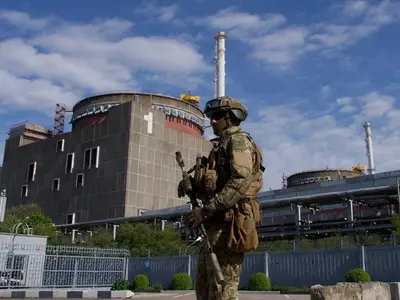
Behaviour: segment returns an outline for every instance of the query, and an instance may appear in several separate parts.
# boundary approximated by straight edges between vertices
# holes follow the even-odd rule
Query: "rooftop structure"
[[[365,175],[358,169],[349,170],[343,169],[331,169],[325,168],[327,169],[312,170],[304,171],[293,174],[286,178],[287,183],[287,187],[291,187],[301,185],[306,185],[320,182],[336,180],[355,177],[361,176]]]

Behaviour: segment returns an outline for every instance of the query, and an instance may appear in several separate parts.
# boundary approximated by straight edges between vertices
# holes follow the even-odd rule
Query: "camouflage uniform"
[[[197,276],[195,285],[197,300],[224,300],[237,299],[238,286],[244,257],[244,253],[232,251],[227,247],[229,227],[229,218],[232,207],[241,201],[246,205],[246,199],[256,199],[256,195],[263,185],[262,177],[262,155],[260,149],[250,136],[237,125],[247,117],[247,112],[238,100],[227,97],[223,97],[212,100],[206,104],[205,112],[213,122],[213,118],[219,118],[213,125],[214,132],[218,137],[212,141],[216,152],[211,151],[208,162],[214,161],[216,173],[216,185],[213,193],[205,202],[201,211],[201,220],[205,227],[214,251],[218,258],[226,283],[222,286],[217,284],[214,278],[211,263],[207,261],[208,257],[206,245],[201,245],[198,260]],[[231,122],[230,118],[240,122]],[[220,116],[215,117],[219,112]]]

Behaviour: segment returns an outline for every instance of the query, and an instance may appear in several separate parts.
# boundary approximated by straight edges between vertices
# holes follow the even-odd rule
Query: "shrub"
[[[150,284],[149,280],[147,276],[143,274],[139,274],[135,276],[134,277],[132,281],[132,289],[135,290],[149,290],[150,286]]]
[[[153,288],[155,289],[153,290],[159,291],[163,290],[163,288],[162,284],[158,283],[156,284],[154,284]]]
[[[282,293],[305,293],[309,294],[311,292],[311,288],[306,286],[295,287],[293,286],[272,286],[271,289],[273,291],[279,291]]]
[[[118,291],[119,290],[130,290],[130,286],[129,281],[122,279],[117,279],[111,289],[112,290]]]
[[[367,272],[360,268],[353,268],[348,271],[345,276],[345,281],[348,282],[357,282],[355,283],[370,282],[371,280],[370,276]]]
[[[192,279],[189,274],[185,273],[178,273],[174,275],[172,279],[171,288],[173,290],[188,290],[192,289]]]
[[[269,278],[264,274],[260,272],[258,273],[256,273],[252,274],[250,278],[249,277],[248,290],[257,291],[267,291],[271,289],[271,286]]]

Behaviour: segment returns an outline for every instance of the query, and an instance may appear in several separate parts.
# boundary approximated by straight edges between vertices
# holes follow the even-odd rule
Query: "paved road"
[[[161,293],[147,293],[142,294],[137,292],[131,299],[133,300],[138,299],[144,300],[151,299],[155,298],[161,300],[196,300],[194,292],[180,293],[168,292]],[[310,300],[310,295],[283,295],[277,294],[255,293],[239,293],[239,300]],[[14,298],[11,300],[41,300],[38,298],[34,299],[26,298],[22,299]],[[81,299],[72,299],[72,298],[68,300],[83,300]],[[42,299],[45,300],[50,300],[48,299]],[[6,297],[2,299],[7,299]]]
[[[277,294],[255,293],[239,293],[239,300],[310,300],[310,295],[283,295]],[[146,294],[136,293],[132,298],[132,300],[137,299],[143,299],[143,300],[151,298],[158,298],[161,300],[196,300],[194,292],[190,292],[184,293],[180,292],[176,293],[172,292],[164,292],[162,293],[150,293]]]

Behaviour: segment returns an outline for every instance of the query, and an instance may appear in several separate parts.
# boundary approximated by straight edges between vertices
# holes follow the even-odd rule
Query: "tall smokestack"
[[[373,150],[372,141],[371,124],[368,122],[366,122],[363,126],[365,130],[365,139],[367,152],[366,154],[368,158],[368,162],[369,166],[368,171],[369,175],[375,174],[375,167]]]
[[[227,34],[224,32],[216,32],[215,37],[215,65],[216,69],[214,81],[215,87],[215,95],[213,96],[218,97],[225,96],[225,39],[227,38]]]

